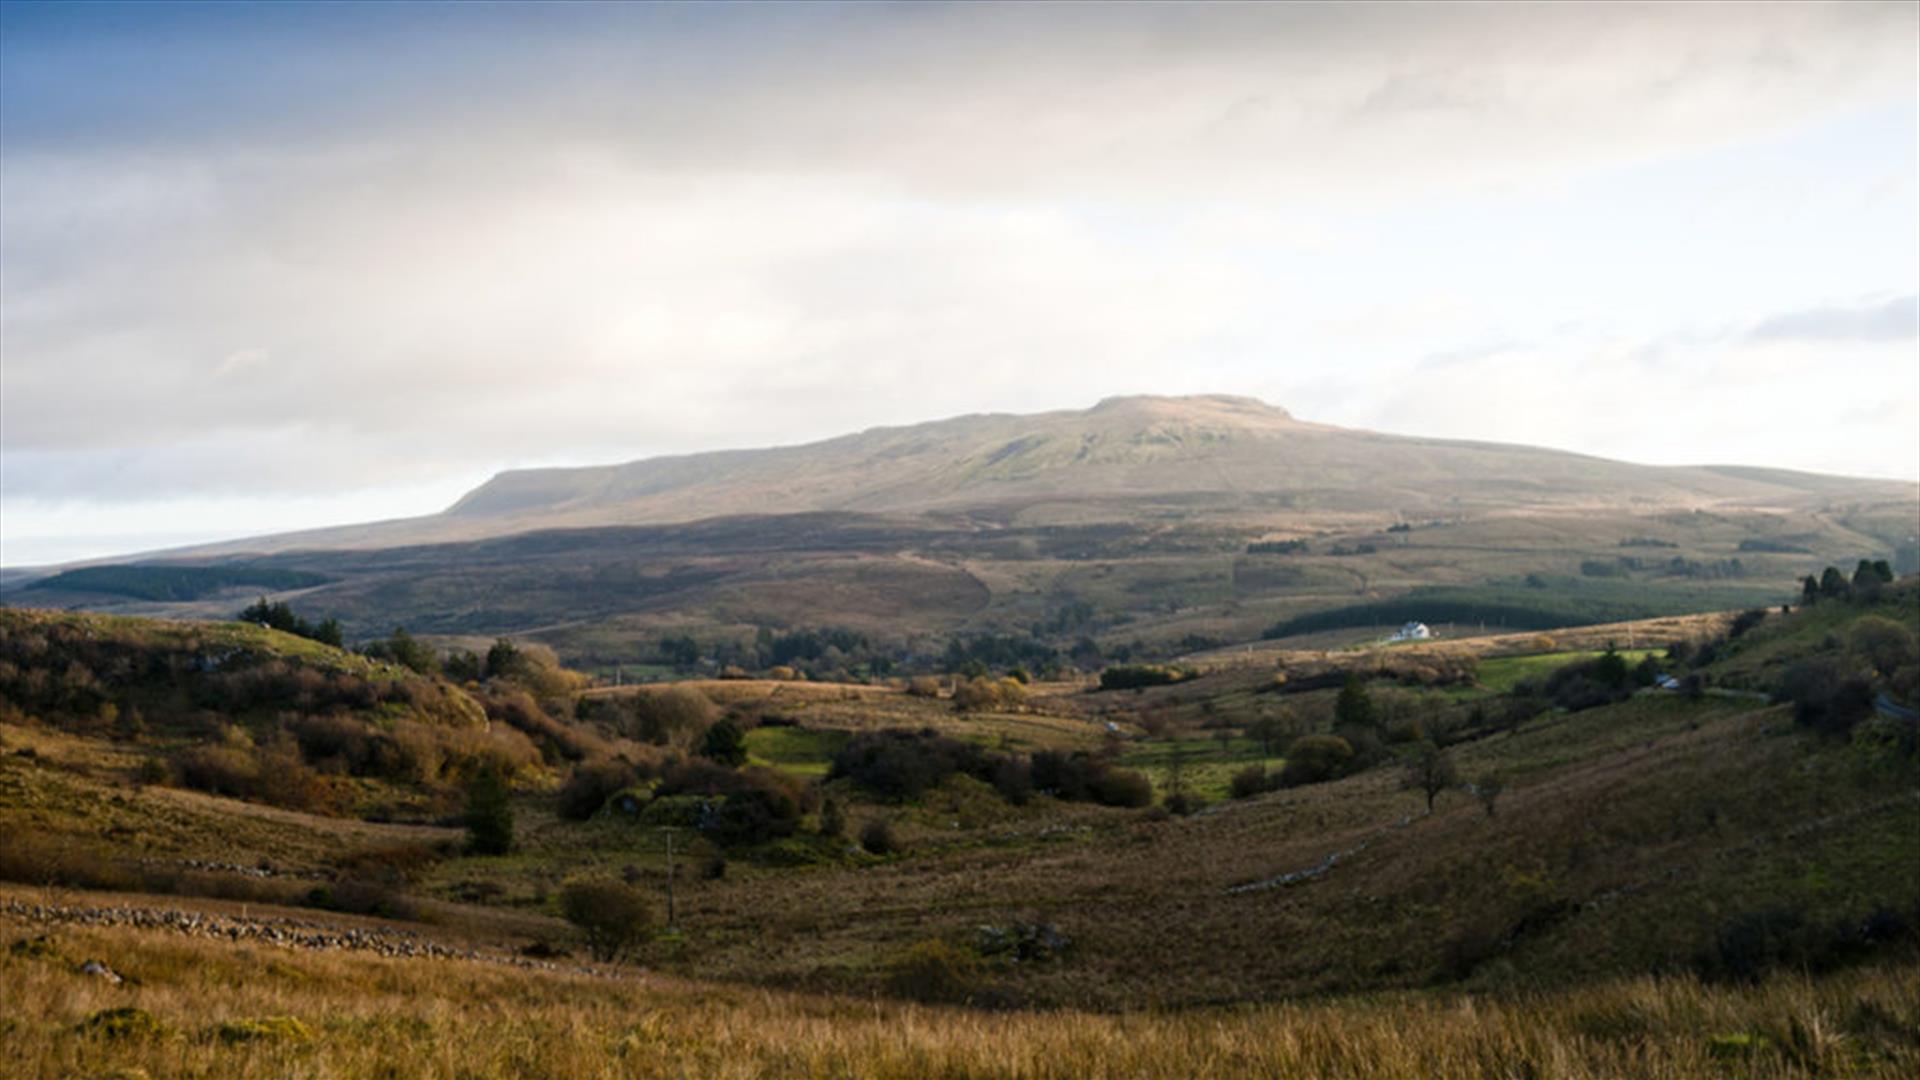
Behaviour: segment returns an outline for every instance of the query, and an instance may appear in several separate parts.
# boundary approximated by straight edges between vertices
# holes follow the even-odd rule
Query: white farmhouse
[[[1419,622],[1408,622],[1395,632],[1389,640],[1394,641],[1406,641],[1429,640],[1433,636],[1429,627]]]

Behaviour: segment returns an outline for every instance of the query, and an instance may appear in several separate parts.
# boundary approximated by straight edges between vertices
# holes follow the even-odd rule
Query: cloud
[[[1825,307],[1785,313],[1765,320],[1751,330],[1748,336],[1754,342],[1910,342],[1920,337],[1920,295],[1909,295],[1874,304],[1843,307]]]
[[[448,11],[426,6],[283,12],[268,8],[102,15],[53,9],[12,29],[1,117],[19,151],[90,153],[106,148],[228,159],[292,139],[315,146],[399,145],[449,164],[511,169],[519,158],[592,146],[665,174],[879,175],[922,194],[1108,197],[1411,194],[1454,183],[1502,182],[1790,126],[1823,111],[1909,89],[1915,13],[1909,5],[1260,5],[960,5],[686,9],[663,5],[498,6]]]
[[[1652,464],[1770,464],[1845,475],[1920,479],[1920,372],[1913,366],[1911,341],[1756,341],[1710,331],[1671,333],[1653,341],[1628,339],[1590,340],[1564,337],[1455,357],[1443,364],[1420,360],[1401,376],[1374,380],[1375,392],[1360,394],[1360,424],[1385,430],[1555,447]],[[1794,458],[1782,459],[1782,445],[1794,446]],[[1865,400],[1858,391],[1875,388]]]
[[[1756,305],[1709,314],[1785,349],[1776,321],[1755,317],[1841,295],[1903,295],[1911,336],[1913,271],[1900,215],[1912,215],[1913,5],[1609,5],[5,5],[0,20],[0,480],[11,519],[27,504],[173,498],[316,498],[355,490],[418,489],[494,468],[787,442],[962,412],[1083,406],[1113,392],[1267,393],[1309,418],[1364,423],[1414,356],[1459,374],[1537,354],[1557,327],[1653,310],[1685,269],[1685,304]],[[1801,187],[1831,194],[1856,163],[1825,151],[1778,169],[1714,156],[1878,109],[1893,117],[1855,141],[1890,198],[1814,202],[1831,249],[1720,253],[1725,237],[1776,245]],[[1685,188],[1707,214],[1635,184],[1652,162],[1705,175]],[[1549,396],[1537,438],[1564,444]],[[1501,411],[1463,391],[1451,400],[1469,416]]]

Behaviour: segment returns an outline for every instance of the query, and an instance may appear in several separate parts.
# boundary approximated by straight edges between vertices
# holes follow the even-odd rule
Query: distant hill
[[[863,433],[797,447],[658,458],[599,468],[512,471],[498,476],[458,501],[445,516],[462,520],[537,518],[547,526],[656,523],[732,514],[834,510],[887,513],[1018,508],[1025,514],[1064,515],[1080,504],[1170,497],[1221,510],[1299,506],[1430,511],[1453,507],[1506,507],[1631,501],[1645,505],[1761,500],[1861,489],[1862,482],[1774,470],[1650,467],[1531,447],[1386,435],[1297,421],[1286,410],[1240,396],[1111,398],[1086,411],[974,416]]]
[[[497,475],[437,515],[261,537],[170,552],[176,556],[463,541],[543,529],[679,523],[726,516],[832,512],[959,515],[1000,523],[1053,524],[1136,520],[1146,514],[1246,520],[1285,512],[1429,514],[1590,506],[1651,508],[1804,505],[1831,499],[1915,499],[1914,484],[1732,466],[1654,467],[1520,445],[1400,436],[1308,422],[1246,396],[1115,397],[1087,409],[1031,414],[981,414],[869,431],[802,445],[659,457],[608,466],[514,470]]]
[[[1911,564],[1920,485],[1731,466],[1657,467],[1508,444],[1406,437],[1312,423],[1248,397],[1112,397],[1087,410],[965,416],[793,446],[655,458],[612,466],[503,472],[436,515],[242,540],[145,556],[118,569],[5,584],[0,600],[17,606],[84,607],[173,616],[227,617],[263,589],[364,636],[396,625],[447,635],[535,634],[579,662],[631,660],[668,632],[750,639],[758,628],[848,627],[893,641],[904,655],[917,635],[1034,634],[1061,649],[1080,641],[1166,653],[1247,640],[1299,616],[1409,596],[1445,596],[1460,612],[1515,611],[1541,625],[1765,604],[1790,596],[1799,575],[1864,557]],[[148,587],[190,567],[192,589]],[[1499,603],[1459,591],[1497,588]]]

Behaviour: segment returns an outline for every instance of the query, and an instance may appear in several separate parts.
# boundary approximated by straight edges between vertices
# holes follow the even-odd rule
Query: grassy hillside
[[[1596,688],[1606,651],[1533,637],[1540,650],[1476,660],[1458,645],[1291,655],[1280,668],[1230,665],[1160,689],[1100,692],[1085,684],[1036,684],[963,710],[958,693],[756,680],[597,690],[546,702],[497,679],[459,687],[252,626],[187,627],[85,616],[8,615],[9,688],[36,682],[21,671],[173,672],[99,683],[150,717],[145,730],[122,730],[92,711],[9,697],[0,770],[1,868],[19,879],[291,902],[384,890],[352,909],[398,912],[500,945],[568,941],[557,900],[570,880],[627,880],[660,907],[668,876],[663,826],[677,826],[676,930],[639,948],[641,964],[686,975],[832,990],[884,990],[916,949],[960,959],[952,993],[978,1001],[1123,1008],[1455,985],[1505,992],[1648,972],[1715,973],[1730,964],[1831,963],[1902,940],[1920,913],[1920,790],[1910,726],[1870,713],[1837,725],[1764,700],[1797,665],[1819,662],[1910,705],[1916,590],[1911,583],[1741,625],[1698,620],[1693,648],[1624,653],[1620,677],[1657,669],[1688,678],[1689,692]],[[160,661],[207,654],[214,644],[293,671],[356,670],[367,681],[467,700],[520,755],[493,758],[513,770],[515,849],[501,856],[465,848],[457,763],[434,775],[355,772],[299,743],[299,721],[232,697],[213,736],[166,710],[234,677]],[[179,790],[180,777],[143,781],[142,764],[205,743],[237,745],[231,730],[296,733],[275,766],[363,796],[310,807],[262,793]],[[1010,963],[986,947],[983,927],[1049,926],[1070,944],[1041,963]],[[1302,739],[1333,734],[1354,749],[1330,779],[1287,780]],[[368,712],[337,710],[369,739],[430,724],[396,698]],[[1433,802],[1407,787],[1408,764],[1436,743],[1454,767]],[[740,770],[702,760],[706,726],[722,720],[745,732]],[[902,733],[878,774],[846,755],[886,732]],[[1358,727],[1342,701],[1351,675],[1370,703]],[[1044,768],[1083,770],[1089,791],[1070,793]],[[1143,775],[1145,807],[1121,790],[1132,772]],[[16,658],[58,650],[61,660],[21,669]],[[357,820],[400,809],[417,825]],[[505,719],[522,698],[544,719]],[[891,840],[875,849],[864,833],[883,821]],[[1249,769],[1259,783],[1233,799]]]
[[[1780,975],[1755,986],[1706,986],[1685,978],[1607,981],[1570,993],[1397,995],[1238,1009],[1116,1016],[1067,1011],[1008,1014],[732,988],[672,979],[523,969],[483,961],[396,959],[216,942],[152,931],[59,925],[51,929],[0,913],[0,936],[29,946],[0,952],[0,1034],[18,1076],[338,1077],[519,1078],[826,1076],[904,1080],[923,1078],[1218,1077],[1642,1076],[1811,1075],[1901,1076],[1919,1069],[1920,975],[1912,964],[1868,969],[1816,979]],[[116,987],[72,970],[85,957],[105,957],[135,980]]]

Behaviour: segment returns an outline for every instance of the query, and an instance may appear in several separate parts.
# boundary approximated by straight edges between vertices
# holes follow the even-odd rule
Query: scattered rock
[[[976,928],[975,950],[984,956],[1008,956],[1016,962],[1044,962],[1058,956],[1071,944],[1070,938],[1052,924],[1016,922],[1004,926],[982,925]]]
[[[283,917],[234,917],[166,909],[135,907],[87,907],[29,903],[12,899],[0,899],[0,914],[33,923],[123,927],[166,931],[233,942],[256,941],[295,949],[367,951],[386,958],[427,958],[481,960],[532,969],[557,969],[561,966],[529,955],[514,955],[451,947],[423,939],[413,930],[389,927],[342,927],[322,922]],[[19,941],[9,948],[14,953],[58,958],[50,942],[45,936]],[[101,970],[113,975],[103,962]]]
[[[96,959],[90,959],[79,965],[78,972],[83,975],[102,978],[112,985],[118,985],[124,982],[123,977],[116,973],[103,961]]]

